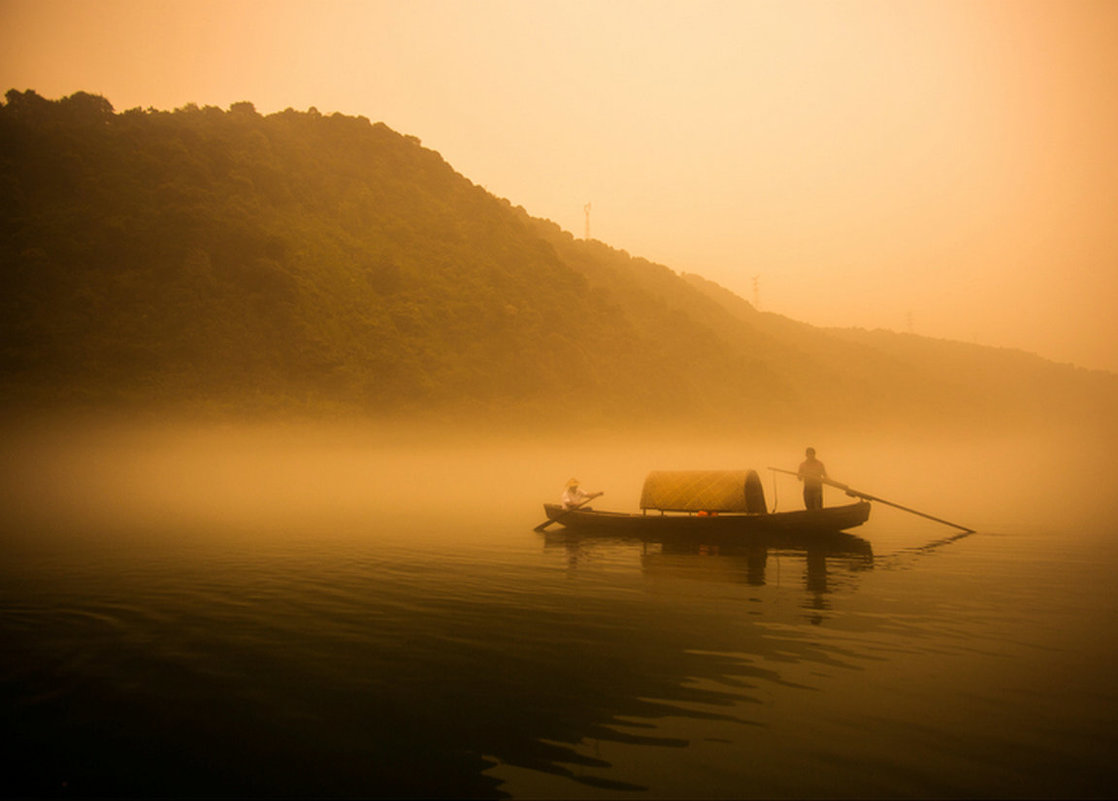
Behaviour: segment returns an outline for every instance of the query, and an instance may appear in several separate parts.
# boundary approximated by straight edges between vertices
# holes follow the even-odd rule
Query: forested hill
[[[721,288],[591,241],[584,242],[477,187],[417,140],[360,117],[289,111],[263,116],[248,102],[230,107],[115,111],[106,99],[82,92],[55,102],[29,92],[10,91],[0,109],[0,390],[5,405],[126,407],[171,405],[215,410],[520,415],[576,426],[578,421],[693,420],[747,427],[815,418],[854,423],[878,420],[1038,419],[1074,408],[1107,410],[1118,395],[1115,377],[979,348],[955,356],[925,343],[822,330],[763,313]],[[983,377],[980,393],[969,380],[975,372]]]

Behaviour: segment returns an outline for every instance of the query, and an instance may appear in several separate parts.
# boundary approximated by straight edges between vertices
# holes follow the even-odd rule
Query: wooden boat
[[[670,513],[663,511],[629,513],[579,508],[565,511],[560,504],[543,504],[548,519],[574,531],[644,536],[692,534],[700,538],[711,535],[792,534],[820,534],[837,532],[860,526],[868,520],[871,505],[864,500],[849,504],[814,511],[804,510],[764,513],[724,512]]]
[[[864,524],[869,517],[870,503],[862,499],[854,503],[815,510],[769,512],[760,479],[754,470],[722,471],[654,471],[646,477],[640,503],[641,511],[632,513],[597,510],[585,507],[565,509],[559,504],[543,504],[549,522],[559,523],[571,531],[648,538],[687,536],[709,542],[716,538],[744,538],[765,534],[778,534],[785,538],[811,537],[843,531]]]

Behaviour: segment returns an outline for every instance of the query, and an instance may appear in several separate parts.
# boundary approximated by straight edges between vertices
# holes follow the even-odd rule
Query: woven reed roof
[[[641,508],[668,511],[751,512],[762,513],[767,511],[760,479],[754,470],[715,471],[654,471],[648,474],[643,487],[640,504]]]

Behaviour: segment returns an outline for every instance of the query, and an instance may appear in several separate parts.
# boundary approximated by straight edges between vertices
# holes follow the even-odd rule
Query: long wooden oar
[[[975,533],[975,530],[901,505],[854,489],[845,484],[823,477],[817,477],[823,483],[841,490],[851,497],[857,497],[891,506],[902,510],[961,530],[968,533]],[[769,469],[773,471],[802,477],[798,472],[771,467]]]
[[[602,491],[594,494],[566,510],[554,519],[550,518],[532,529],[537,532],[541,532],[553,523],[560,522],[570,513],[584,505],[599,496],[604,494]]]

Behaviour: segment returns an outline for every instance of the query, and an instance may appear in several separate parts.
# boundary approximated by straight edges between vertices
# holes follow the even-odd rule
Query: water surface
[[[1078,797],[1115,795],[1117,600],[1112,577],[1118,561],[1114,510],[1089,481],[1057,482],[1054,475],[1078,475],[1101,454],[1074,442],[1043,452],[1026,443],[878,446],[835,441],[819,452],[836,479],[979,529],[972,536],[880,505],[858,533],[869,551],[689,547],[534,533],[542,509],[572,473],[605,492],[599,507],[633,509],[645,471],[664,468],[794,466],[799,442],[668,443],[651,439],[609,444],[516,441],[411,442],[387,432],[308,428],[135,428],[44,428],[10,436],[4,449],[1,695],[14,794],[570,797]],[[765,478],[770,502],[795,509],[798,488]],[[1045,480],[1030,483],[1037,463],[1046,465]]]

